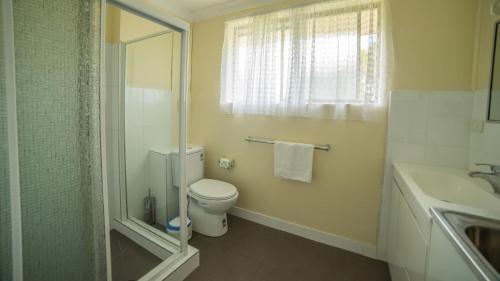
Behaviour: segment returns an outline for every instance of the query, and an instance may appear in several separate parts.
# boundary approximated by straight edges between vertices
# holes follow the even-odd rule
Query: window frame
[[[306,101],[307,105],[322,106],[334,106],[338,104],[361,106],[367,105],[372,106],[380,105],[383,101],[383,94],[379,89],[382,82],[381,77],[383,58],[383,17],[382,19],[383,6],[382,2],[375,1],[371,3],[359,4],[346,7],[335,8],[319,12],[310,12],[311,15],[315,15],[312,20],[351,13],[356,13],[357,20],[356,27],[358,35],[356,41],[356,54],[357,58],[356,63],[356,99],[341,99],[343,98],[319,99],[309,93],[310,98]],[[376,50],[374,53],[377,57],[375,60],[375,64],[373,90],[375,97],[371,98],[369,103],[367,100],[368,93],[361,94],[361,74],[360,76],[361,62],[360,56],[362,49],[361,50],[362,32],[362,13],[367,12],[375,12],[376,18],[375,28],[372,33],[366,33],[365,36],[376,36]],[[285,39],[284,33],[290,29],[288,25],[291,15],[287,14],[288,10],[283,10],[279,11],[274,11],[269,13],[283,13],[283,17],[280,21],[282,36],[281,35],[282,46]],[[233,30],[233,38],[240,38],[246,35],[252,29],[250,23],[245,25],[242,24]],[[229,97],[227,95],[225,101],[221,100],[221,104],[232,107],[236,99],[234,90]],[[282,104],[283,93],[281,90],[279,100],[274,104],[278,106]],[[280,80],[283,85],[283,74],[281,74]],[[280,72],[283,73],[283,67]],[[257,17],[258,15],[249,18]],[[235,51],[233,50],[233,56]]]

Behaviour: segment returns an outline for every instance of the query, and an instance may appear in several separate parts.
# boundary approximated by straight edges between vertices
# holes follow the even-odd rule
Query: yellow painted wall
[[[129,44],[127,48],[127,81],[129,86],[143,88],[167,90],[174,90],[174,85],[172,85],[172,77],[178,75],[179,62],[177,57],[173,62],[173,56],[180,57],[180,34],[173,32],[168,34],[145,40]],[[137,39],[160,32],[169,31],[166,27],[140,17],[111,5],[107,5],[106,32],[106,42],[111,43],[125,42]]]
[[[414,89],[419,90],[472,90],[472,76],[477,8],[479,0],[390,0],[392,9],[395,68],[393,89],[400,90]]]
[[[261,7],[251,11],[205,20],[194,24],[192,28],[191,95],[189,138],[192,143],[201,143],[207,146],[205,171],[208,178],[225,180],[236,185],[240,193],[238,206],[303,225],[372,244],[376,242],[382,184],[386,123],[349,122],[315,119],[225,115],[218,109],[221,50],[223,42],[224,20],[269,9],[269,7]],[[394,89],[429,90],[470,90],[472,86],[472,62],[477,0],[391,0],[393,18],[396,72],[394,83]],[[273,149],[271,145],[246,143],[243,139],[247,135],[310,143],[329,143],[334,147],[331,152],[315,151],[313,181],[312,185],[275,178],[273,174]],[[233,170],[227,171],[218,168],[216,160],[223,156],[234,158],[237,164]],[[273,9],[307,1],[288,1],[271,7]]]
[[[127,85],[131,87],[153,89],[172,90],[172,63],[173,33],[167,34],[127,44]]]
[[[172,90],[172,61],[173,33],[168,34],[127,44],[127,84],[132,87],[153,89]],[[168,31],[168,28],[125,11],[120,10],[120,41],[125,42],[142,38],[142,37],[162,32]]]
[[[120,41],[124,42],[132,40],[156,33],[169,30],[169,29],[163,26],[151,21],[135,15],[126,11],[121,10],[120,17]]]
[[[109,43],[116,43],[120,41],[120,15],[121,11],[120,9],[116,7],[111,5],[107,5],[106,8],[106,42]]]

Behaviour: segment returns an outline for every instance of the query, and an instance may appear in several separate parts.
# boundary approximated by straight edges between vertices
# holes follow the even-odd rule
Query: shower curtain
[[[100,0],[12,0],[15,53],[15,79],[16,84],[20,193],[22,225],[22,266],[23,280],[106,280],[106,262],[101,159],[100,126]],[[0,154],[1,196],[8,195],[7,183],[3,176],[5,163],[4,108],[4,93],[0,92]],[[4,263],[4,216],[4,205],[2,200],[2,247],[1,280],[8,280],[11,262]]]
[[[7,136],[7,114],[6,99],[5,76],[5,67],[3,29],[3,20],[2,5],[0,5],[0,280],[7,280],[11,279],[11,269],[12,265],[11,258],[11,234],[10,211],[9,173],[8,151]]]

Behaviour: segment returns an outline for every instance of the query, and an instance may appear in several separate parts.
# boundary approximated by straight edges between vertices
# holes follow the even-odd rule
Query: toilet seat
[[[221,181],[209,179],[202,179],[196,182],[191,185],[189,189],[190,193],[196,197],[209,200],[225,200],[230,199],[238,195],[237,190],[235,186],[229,183]]]

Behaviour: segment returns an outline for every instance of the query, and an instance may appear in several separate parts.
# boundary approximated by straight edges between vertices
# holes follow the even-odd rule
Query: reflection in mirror
[[[489,99],[488,121],[500,121],[500,39],[499,30],[500,22],[497,22],[495,28],[494,44],[493,49],[492,68],[490,80]]]
[[[140,38],[133,38],[125,44],[124,50],[126,73],[125,97],[124,102],[126,183],[128,216],[142,221],[165,232],[168,221],[179,215],[178,192],[177,187],[172,186],[172,155],[177,152],[178,134],[178,112],[177,108],[179,93],[178,81],[180,56],[180,34],[160,26],[164,30],[155,30],[150,34],[140,34]]]
[[[108,5],[106,19],[106,92],[107,118],[109,134],[108,153],[112,169],[108,169],[112,216],[116,222],[129,224],[166,243],[172,247],[153,251],[141,239],[137,240],[127,231],[117,226],[111,233],[111,248],[113,280],[137,280],[157,266],[165,259],[176,253],[177,247],[176,240],[180,231],[167,231],[168,222],[179,216],[179,189],[174,184],[174,172],[179,170],[176,166],[179,148],[179,109],[181,66],[181,33],[116,6]]]

